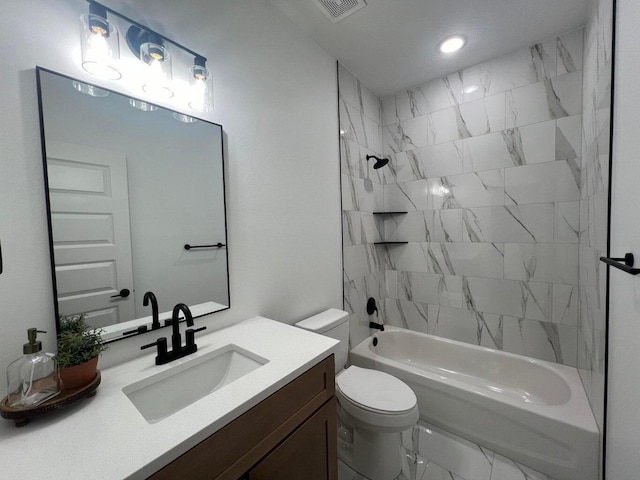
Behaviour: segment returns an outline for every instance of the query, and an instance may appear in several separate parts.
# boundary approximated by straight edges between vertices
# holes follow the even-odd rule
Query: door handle
[[[125,289],[120,290],[119,294],[111,296],[110,298],[121,298],[119,297],[125,298],[129,296],[131,292],[130,291],[130,290],[125,288]]]

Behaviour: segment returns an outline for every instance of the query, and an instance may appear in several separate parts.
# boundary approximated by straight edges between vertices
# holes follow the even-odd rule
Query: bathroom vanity
[[[0,423],[0,463],[7,478],[124,479],[274,479],[336,479],[337,475],[333,352],[337,344],[335,340],[261,317],[255,318],[197,338],[198,352],[163,366],[154,365],[154,352],[102,372],[102,382],[96,397],[66,411],[61,411],[19,429],[9,422]],[[179,400],[183,393],[190,395],[208,381],[207,375],[221,369],[213,363],[226,355],[235,355],[213,391],[198,394],[198,399]],[[170,390],[153,390],[176,380]],[[194,381],[190,375],[198,371],[202,382]]]

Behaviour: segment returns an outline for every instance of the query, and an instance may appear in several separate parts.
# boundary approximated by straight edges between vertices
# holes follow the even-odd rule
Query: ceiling
[[[312,0],[269,0],[329,54],[337,59],[364,83],[376,95],[383,97],[515,50],[575,29],[584,25],[590,0],[367,0],[367,6],[336,24],[332,23]],[[437,46],[447,35],[462,34],[468,38],[466,46],[459,52],[446,56],[438,51]]]

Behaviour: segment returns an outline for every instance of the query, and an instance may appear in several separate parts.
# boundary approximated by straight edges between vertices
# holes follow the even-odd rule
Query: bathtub
[[[353,365],[381,370],[393,375],[407,383],[416,393],[421,419],[450,432],[459,435],[559,480],[597,480],[599,469],[599,432],[576,369],[543,361],[398,328],[386,326],[385,331],[368,338],[350,351],[350,360]]]

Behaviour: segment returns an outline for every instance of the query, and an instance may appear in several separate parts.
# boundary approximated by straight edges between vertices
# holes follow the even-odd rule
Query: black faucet
[[[159,320],[159,312],[158,305],[156,297],[154,293],[149,291],[144,294],[143,302],[143,306],[148,306],[150,300],[152,309],[152,330],[155,330],[161,328]]]
[[[173,332],[171,338],[172,350],[167,352],[167,337],[158,338],[156,342],[142,346],[141,349],[157,346],[157,355],[155,359],[156,365],[163,365],[179,358],[181,358],[197,351],[197,346],[195,343],[195,333],[206,329],[206,326],[195,329],[189,328],[185,331],[186,340],[186,344],[182,346],[182,338],[180,332],[180,320],[179,318],[180,312],[184,313],[186,323],[188,327],[193,327],[194,325],[192,314],[187,305],[180,303],[174,307],[172,317],[172,323]]]

